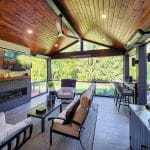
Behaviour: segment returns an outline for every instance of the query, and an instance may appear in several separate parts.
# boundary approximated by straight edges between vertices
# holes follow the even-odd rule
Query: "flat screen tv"
[[[24,71],[31,68],[31,57],[25,53],[23,52],[16,51],[10,50],[6,50],[4,51],[3,64],[3,69],[10,69],[12,71]]]

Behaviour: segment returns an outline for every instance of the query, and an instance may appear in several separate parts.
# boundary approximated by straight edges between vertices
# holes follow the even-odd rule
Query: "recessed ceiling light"
[[[28,34],[32,34],[34,32],[30,29],[28,29],[27,32]]]
[[[104,13],[101,17],[104,19],[108,18],[107,17]]]
[[[53,46],[58,47],[58,44],[57,43]]]

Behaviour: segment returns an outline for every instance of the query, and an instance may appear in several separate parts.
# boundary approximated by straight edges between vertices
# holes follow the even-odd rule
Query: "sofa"
[[[5,119],[5,115],[2,111],[0,114],[0,150],[14,150],[14,149],[16,150],[20,148],[28,139],[30,139],[32,132],[33,125],[31,123],[31,118],[27,118],[22,121],[21,121],[14,125],[10,124],[7,124]]]
[[[83,125],[87,115],[89,111],[89,109],[92,103],[94,94],[95,94],[95,88],[96,88],[95,84],[91,84],[87,90],[82,93],[80,97],[76,97],[70,104],[66,106],[62,112],[57,116],[59,117],[53,117],[48,119],[48,120],[52,120],[52,124],[50,128],[50,144],[52,144],[52,134],[53,132],[59,134],[72,138],[79,140],[83,149],[84,149],[84,147],[81,141],[80,137],[80,133],[81,129],[84,129]]]

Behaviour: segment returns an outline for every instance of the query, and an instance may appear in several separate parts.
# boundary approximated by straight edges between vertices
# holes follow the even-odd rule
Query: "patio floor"
[[[95,133],[93,148],[93,150],[125,150],[129,149],[129,117],[128,108],[121,108],[119,114],[115,106],[112,98],[96,97],[94,97],[94,103],[97,103],[99,106],[98,111],[96,128]],[[8,123],[15,123],[22,120],[26,117],[26,113],[32,109],[33,108],[39,105],[45,101],[45,95],[44,95],[31,99],[33,100],[29,103],[25,104],[10,111],[6,112],[6,119]]]
[[[128,107],[123,107],[123,105],[120,109],[120,112],[118,112],[116,107],[112,98],[96,97],[94,99],[94,103],[98,103],[99,105],[98,111],[96,128],[95,133],[95,137],[94,141],[93,150],[128,150],[129,148],[129,115],[128,111],[129,111]]]

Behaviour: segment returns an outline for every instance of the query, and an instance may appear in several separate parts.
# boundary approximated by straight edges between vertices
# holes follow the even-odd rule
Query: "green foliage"
[[[34,81],[43,81],[47,79],[47,63],[46,59],[39,58],[35,57],[32,57],[32,61],[31,76],[31,80]]]
[[[122,80],[123,78],[123,62],[122,57],[106,57],[102,58],[90,58],[72,59],[66,59],[56,60],[52,60],[52,79],[59,80],[63,79],[64,78],[71,78],[75,79],[79,81],[93,81],[91,80],[100,81],[111,81],[117,79]]]

